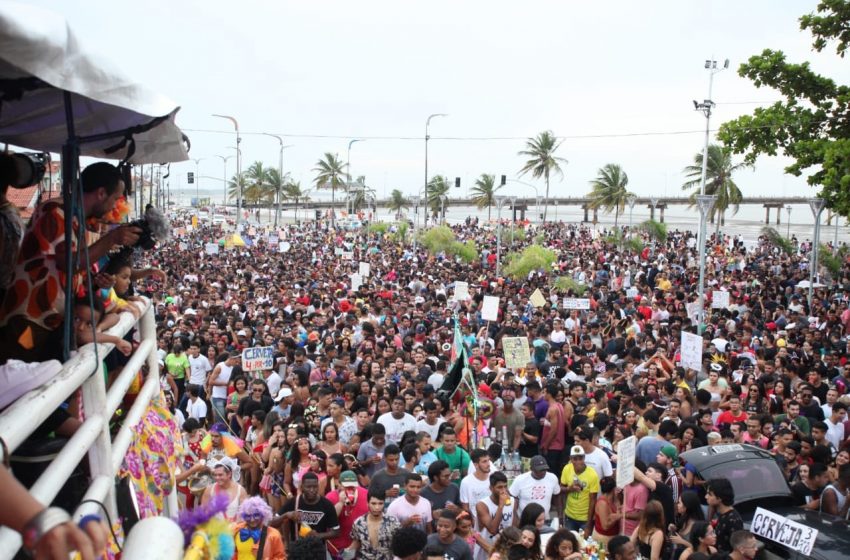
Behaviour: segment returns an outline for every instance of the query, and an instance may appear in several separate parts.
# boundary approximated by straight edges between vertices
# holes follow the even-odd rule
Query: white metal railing
[[[134,438],[134,429],[141,420],[151,400],[158,397],[160,387],[154,314],[150,301],[143,297],[143,302],[134,303],[143,313],[138,323],[139,346],[107,392],[100,361],[113,349],[113,344],[98,344],[96,356],[94,343],[84,346],[64,366],[57,376],[42,386],[24,395],[0,414],[0,434],[11,454],[55,410],[78,389],[82,387],[82,401],[85,418],[81,426],[30,489],[31,496],[46,506],[51,503],[83,457],[88,454],[91,479],[84,499],[102,503],[114,521],[118,519],[115,495],[115,479],[124,457]],[[110,439],[109,422],[145,361],[150,371],[114,440]],[[20,534],[3,526],[0,530],[0,560],[11,559],[22,544]],[[106,332],[122,338],[135,324],[132,314],[123,313],[117,325]],[[98,503],[84,502],[74,513],[75,521],[89,514],[102,514]],[[165,515],[177,515],[176,489],[165,500]]]

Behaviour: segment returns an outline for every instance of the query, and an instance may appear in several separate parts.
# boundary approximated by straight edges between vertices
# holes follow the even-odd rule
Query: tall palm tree
[[[719,215],[717,226],[725,225],[725,213],[727,209],[732,208],[732,215],[736,214],[742,199],[742,193],[731,176],[737,171],[751,166],[745,163],[732,164],[731,150],[718,144],[709,144],[708,151],[705,194],[718,196],[709,217],[713,224],[715,219]],[[691,203],[696,205],[696,197],[699,193],[700,189],[703,153],[699,152],[694,157],[694,164],[686,166],[683,171],[691,179],[682,185],[682,190],[695,190],[690,196]]]
[[[332,224],[335,224],[335,192],[337,188],[345,188],[346,181],[345,180],[346,176],[345,169],[348,165],[336,155],[326,151],[322,159],[318,160],[313,170],[318,173],[314,181],[316,188],[330,188],[332,191],[332,201],[331,210]]]
[[[442,198],[447,195],[451,187],[449,182],[445,176],[435,174],[429,182],[427,192],[427,207],[429,208],[434,219],[438,218],[443,204]]]
[[[245,175],[248,185],[244,192],[244,198],[255,206],[259,206],[267,204],[271,199],[267,184],[268,172],[261,161],[254,161],[245,171]]]
[[[495,180],[495,175],[489,174],[483,174],[476,180],[471,192],[473,196],[472,200],[480,210],[486,206],[488,210],[488,223],[491,216],[491,208],[495,201],[495,193],[504,185],[496,185]]]
[[[399,189],[395,189],[391,192],[391,196],[389,202],[389,209],[395,212],[396,221],[397,220],[401,219],[401,210],[410,207],[410,202]]]
[[[303,191],[301,187],[300,181],[289,180],[284,187],[284,197],[295,202],[294,217],[297,224],[297,214],[299,201],[304,202],[308,201],[309,199],[308,191]]]
[[[546,186],[543,219],[544,224],[547,216],[550,184],[550,176],[555,173],[563,177],[563,172],[560,166],[569,162],[565,159],[554,155],[561,143],[552,131],[545,131],[538,134],[536,138],[529,138],[526,143],[526,149],[517,154],[529,158],[520,171],[521,175],[531,172],[532,176],[536,178],[545,177]]]
[[[284,173],[282,177],[278,168],[268,168],[266,171],[266,182],[267,188],[271,196],[275,209],[274,227],[276,228],[279,222],[281,202],[286,198],[286,187],[288,180],[288,173]]]
[[[368,201],[376,199],[376,190],[366,185],[364,176],[359,176],[355,182],[356,187],[354,193],[349,193],[351,201],[351,209],[354,214],[360,209],[368,206]]]
[[[239,175],[234,174],[228,182],[228,198],[238,200],[241,196],[244,200],[244,194],[249,184],[244,172]]]
[[[598,176],[590,182],[593,190],[587,195],[591,200],[591,207],[596,209],[601,207],[607,212],[615,211],[615,229],[618,225],[618,217],[624,210],[627,198],[631,193],[627,191],[628,177],[619,164],[607,164],[598,171]]]

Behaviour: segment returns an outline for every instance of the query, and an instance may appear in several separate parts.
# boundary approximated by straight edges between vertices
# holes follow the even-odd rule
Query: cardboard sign
[[[621,441],[618,445],[617,452],[616,484],[618,488],[623,488],[632,483],[634,479],[634,469],[635,463],[637,438],[633,435]]]
[[[349,260],[349,261],[354,259],[354,253],[352,252],[347,252],[343,251],[342,253],[341,251],[340,257],[344,260]]]
[[[207,243],[205,246],[205,250],[206,254],[211,255],[215,255],[219,253],[219,247],[218,243]]]
[[[278,246],[279,248],[279,252],[284,253],[288,252],[290,250],[291,246],[290,242],[283,241],[279,242]]]
[[[359,273],[355,273],[350,275],[351,283],[351,289],[356,292],[361,287],[363,278]]]
[[[268,242],[270,245],[274,245],[278,243],[279,241],[279,236],[277,235],[272,234],[268,236]]]
[[[256,371],[273,369],[274,363],[274,357],[273,359],[274,349],[273,345],[265,347],[254,347],[244,349],[242,353],[242,368],[246,371]]]
[[[338,247],[334,249],[334,255],[339,257],[343,256],[344,250],[342,249],[344,248]]]
[[[467,282],[456,281],[454,285],[454,301],[464,301],[469,299],[468,286]]]
[[[714,291],[712,294],[712,303],[711,305],[712,309],[726,309],[729,305],[729,291]]]
[[[566,298],[566,296],[563,300],[563,305],[564,309],[590,309],[590,300],[587,298]]]
[[[530,301],[534,307],[541,307],[545,305],[546,301],[544,296],[538,287],[531,295],[528,300]]]
[[[799,552],[804,556],[809,556],[818,535],[818,530],[790,520],[778,514],[757,506],[750,529],[753,534],[778,543],[786,547],[790,550]]]
[[[689,318],[694,322],[699,321],[699,314],[700,308],[699,303],[700,302],[697,301],[686,304],[686,311]]]
[[[359,265],[359,274],[364,278],[369,276],[370,274],[370,263],[364,262],[360,262]]]
[[[701,336],[691,333],[683,331],[681,334],[681,344],[680,348],[681,364],[682,367],[700,371],[702,366],[702,346],[703,340]]]
[[[486,321],[498,321],[498,313],[500,298],[495,296],[484,296],[481,311],[482,319]]]
[[[527,367],[530,361],[530,351],[527,337],[505,337],[501,340],[505,361],[506,367],[516,372]]]

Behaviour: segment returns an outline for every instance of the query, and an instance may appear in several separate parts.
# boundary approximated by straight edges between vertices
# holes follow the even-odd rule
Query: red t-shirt
[[[366,489],[358,486],[356,489],[356,499],[353,505],[343,505],[342,510],[338,516],[340,529],[337,537],[328,540],[337,550],[341,551],[351,545],[352,541],[351,536],[351,530],[356,519],[368,513],[368,493]],[[332,504],[336,505],[339,501],[339,491],[345,491],[344,487],[330,492],[325,496]]]

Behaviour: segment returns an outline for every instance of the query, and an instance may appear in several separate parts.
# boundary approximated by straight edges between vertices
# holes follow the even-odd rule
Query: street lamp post
[[[193,158],[193,160],[196,164],[196,176],[195,180],[196,190],[196,204],[198,208],[200,208],[199,187],[200,172],[199,171],[199,163],[207,158]]]
[[[221,159],[223,163],[223,180],[224,184],[223,201],[223,208],[226,208],[227,204],[227,160],[235,156],[225,156],[218,155],[214,156]]]
[[[820,217],[825,207],[825,200],[821,198],[810,198],[808,202],[815,220],[813,245],[810,254],[810,268],[808,294],[809,315],[812,315],[813,285],[815,280],[815,276],[818,265],[819,238],[820,232]]]
[[[725,59],[723,68],[718,69],[716,60],[706,60],[704,66],[705,69],[709,70],[709,85],[708,96],[701,104],[695,100],[693,102],[695,110],[702,112],[706,119],[706,124],[704,140],[704,146],[701,170],[700,189],[700,195],[705,195],[705,189],[707,169],[708,150],[710,137],[710,119],[712,110],[715,105],[711,98],[712,96],[713,78],[715,74],[721,72],[729,67],[729,60]],[[700,230],[700,236],[698,240],[698,244],[701,248],[705,243],[705,234],[704,229],[701,225]]]
[[[417,236],[418,208],[420,200],[420,196],[417,194],[412,197],[413,207],[414,205],[413,228],[413,247],[414,259],[416,259],[417,243]]]
[[[786,236],[790,241],[790,219],[792,208],[790,204],[786,206],[787,216],[786,232]]]
[[[511,208],[511,240],[510,245],[513,250],[514,240],[514,228],[516,212],[515,208],[517,196],[510,196]]]
[[[349,141],[347,149],[347,162],[346,166],[347,176],[347,186],[349,193],[348,200],[349,204],[353,205],[350,194],[351,188],[350,160],[351,148],[354,143],[365,141],[361,139],[353,139]],[[346,207],[349,213],[353,212],[353,208]]]
[[[496,272],[496,276],[498,279],[500,272],[501,246],[501,233],[502,229],[501,216],[501,211],[506,199],[505,197],[501,196],[496,198],[497,210],[497,220],[498,224],[497,231],[497,249]]]
[[[430,138],[429,133],[429,127],[431,119],[435,117],[444,117],[449,115],[447,114],[438,113],[438,114],[430,114],[426,121],[425,134],[425,176],[424,193],[426,204],[427,206],[428,196],[428,142]],[[427,212],[426,214],[426,221],[427,219]]]
[[[632,219],[633,209],[637,201],[637,197],[634,195],[630,195],[626,197],[626,201],[629,207],[630,212],[629,217],[629,230],[630,236],[632,231]]]
[[[242,218],[242,194],[241,171],[241,151],[240,149],[241,139],[238,121],[232,116],[217,114],[213,114],[212,116],[229,120],[234,125],[236,136],[236,166],[237,188],[237,214],[236,218],[237,230]]]
[[[444,226],[446,223],[445,210],[445,206],[448,199],[448,195],[443,195],[441,198],[441,210],[442,222]]]
[[[279,174],[280,188],[282,188],[284,179],[282,168],[283,156],[283,150],[293,145],[284,145],[282,137],[278,135],[267,133],[262,134],[275,138],[279,141],[280,148],[279,149]],[[280,191],[275,191],[275,216],[274,227],[277,229],[280,211]]]
[[[705,279],[705,247],[704,241],[696,246],[699,253],[699,274],[698,297],[698,333],[701,334],[703,329],[705,313],[704,305]],[[697,195],[696,200],[700,215],[700,239],[704,240],[707,217],[714,205],[716,200],[716,196],[710,195]]]

